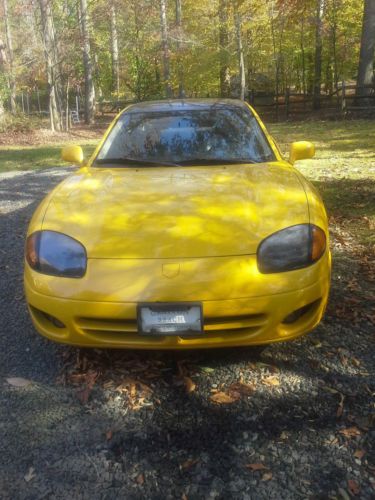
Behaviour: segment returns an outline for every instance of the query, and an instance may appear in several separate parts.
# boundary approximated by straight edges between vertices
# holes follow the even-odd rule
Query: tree
[[[228,14],[228,0],[219,0],[219,45],[220,67],[220,71],[219,75],[220,81],[220,97],[229,97],[230,93],[230,69],[229,71],[230,58],[228,49],[229,41]]]
[[[163,72],[165,91],[166,97],[168,98],[172,97],[172,91],[170,83],[170,59],[169,54],[168,33],[168,29],[166,9],[166,0],[160,0],[160,28],[162,44],[163,60]]]
[[[239,10],[239,1],[235,0],[234,5],[234,18],[236,35],[237,49],[238,65],[239,75],[240,91],[239,96],[242,101],[245,97],[245,87],[246,83],[245,78],[244,55],[242,40],[242,35],[241,31],[242,27],[241,16]]]
[[[314,75],[313,98],[313,109],[320,109],[321,80],[322,66],[322,32],[323,26],[322,21],[324,4],[324,0],[316,0],[315,32],[315,47],[314,70]]]
[[[112,71],[112,91],[116,93],[117,100],[119,97],[120,82],[119,67],[119,53],[118,44],[117,21],[116,6],[112,2],[110,10],[110,20],[111,42],[111,49]]]
[[[177,50],[178,82],[178,94],[180,98],[183,98],[185,94],[184,87],[184,75],[183,64],[181,55],[181,51],[182,47],[181,48],[182,26],[182,9],[181,0],[175,0],[176,4],[176,20],[177,42]]]
[[[14,113],[16,112],[16,85],[14,73],[14,60],[13,49],[12,34],[10,24],[9,14],[8,9],[8,0],[3,0],[4,21],[5,27],[7,47],[8,59],[9,77],[10,99],[11,112]]]
[[[374,80],[374,62],[375,40],[375,0],[364,0],[364,6],[360,54],[358,69],[357,84],[357,96],[365,96],[370,95],[372,89],[363,86],[372,84]]]
[[[50,0],[39,0],[39,4],[41,17],[42,33],[47,79],[48,83],[49,105],[50,123],[52,131],[61,130],[61,116],[58,104],[58,81],[59,77],[58,72],[58,65],[57,48],[55,36],[54,21]]]
[[[93,123],[95,111],[95,91],[93,77],[93,67],[91,55],[91,51],[89,29],[89,18],[87,0],[80,0],[81,26],[82,31],[83,53],[84,80],[85,86],[85,122],[89,124]]]

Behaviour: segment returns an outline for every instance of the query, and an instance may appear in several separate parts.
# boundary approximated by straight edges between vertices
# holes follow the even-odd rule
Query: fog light
[[[312,309],[319,304],[321,299],[319,299],[315,301],[302,307],[297,309],[285,317],[283,321],[281,322],[284,324],[291,324],[295,322]]]

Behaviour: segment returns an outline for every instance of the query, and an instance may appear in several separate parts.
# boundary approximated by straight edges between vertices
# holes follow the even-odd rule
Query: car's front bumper
[[[143,299],[151,300],[149,295],[140,296],[138,301],[123,301],[107,300],[101,295],[102,300],[68,298],[49,295],[36,290],[35,279],[43,281],[43,277],[26,268],[25,277],[25,290],[30,312],[34,325],[41,334],[54,341],[80,346],[118,348],[169,349],[184,349],[264,344],[292,339],[311,331],[319,322],[324,312],[329,292],[330,270],[330,258],[328,253],[315,269],[315,281],[303,287],[283,292],[278,289],[273,293],[278,286],[276,274],[274,287],[269,289],[267,294],[246,297],[215,300],[202,300],[204,323],[204,334],[196,337],[164,336],[140,336],[137,331],[136,311],[137,303]],[[311,304],[301,316],[293,322],[285,323],[284,319],[294,311]],[[174,291],[175,302],[186,300],[186,289],[179,294]],[[303,271],[295,271],[295,285],[300,284]],[[168,300],[163,296],[160,301]],[[153,300],[159,300],[156,295]],[[231,286],[235,286],[235,280]]]

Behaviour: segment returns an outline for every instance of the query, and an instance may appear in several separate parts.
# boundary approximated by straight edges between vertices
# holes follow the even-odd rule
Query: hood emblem
[[[170,263],[168,264],[163,264],[162,267],[162,273],[165,277],[169,278],[173,278],[179,274],[180,272],[180,264],[174,264]]]

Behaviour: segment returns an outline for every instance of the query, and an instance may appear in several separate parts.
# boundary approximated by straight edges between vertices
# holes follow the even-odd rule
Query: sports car
[[[66,146],[62,152],[63,159],[80,167],[53,190],[38,207],[29,225],[25,249],[24,287],[29,311],[36,329],[51,340],[78,346],[115,348],[182,349],[254,345],[290,340],[309,332],[320,322],[325,309],[329,290],[331,261],[328,238],[327,217],[322,200],[315,189],[293,165],[295,161],[314,157],[314,145],[304,141],[291,143],[289,159],[283,158],[275,142],[254,110],[244,101],[226,99],[188,99],[133,103],[116,117],[90,159],[85,160],[80,146]]]

